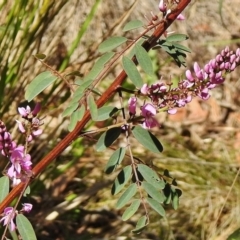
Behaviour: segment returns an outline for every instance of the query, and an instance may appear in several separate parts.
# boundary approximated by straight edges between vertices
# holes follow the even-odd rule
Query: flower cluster
[[[13,186],[17,185],[21,182],[24,182],[32,175],[31,168],[32,163],[30,155],[26,153],[26,146],[18,145],[12,139],[11,134],[7,130],[5,124],[0,120],[0,147],[1,153],[9,159],[11,164],[9,169],[7,170],[7,174],[13,182]],[[27,136],[26,138],[28,142],[32,140],[33,136],[36,136],[42,133],[42,129],[39,129],[40,123],[40,119],[36,118],[37,114],[41,110],[38,103],[32,112],[29,106],[25,108],[20,108],[18,109],[21,116],[27,121],[27,125],[23,122],[17,121],[18,123],[19,130]]]
[[[142,123],[144,128],[151,128],[159,125],[154,117],[159,110],[166,111],[170,114],[175,114],[178,108],[184,107],[187,103],[191,102],[192,98],[197,96],[206,101],[210,96],[210,90],[223,83],[225,79],[225,74],[234,70],[240,63],[240,47],[235,52],[231,51],[226,47],[221,53],[211,60],[201,69],[199,65],[195,61],[193,68],[194,72],[187,70],[185,74],[186,75],[186,79],[180,81],[177,87],[173,87],[172,83],[168,84],[160,80],[156,83],[149,86],[145,83],[137,93],[150,99],[151,103],[146,103],[140,107],[141,115],[144,119]],[[131,97],[128,102],[129,106],[129,111],[132,119],[136,115],[137,97]]]
[[[3,226],[10,224],[10,230],[13,231],[16,229],[16,224],[15,226],[14,220],[16,216],[18,213],[19,212],[12,207],[6,207],[4,210],[3,214],[2,214],[3,216],[0,220],[0,222],[3,222]],[[20,213],[22,212],[26,212],[28,213],[30,212],[32,208],[32,204],[26,203],[24,203],[22,209],[21,208]]]
[[[32,173],[32,165],[31,156],[27,152],[26,146],[18,145],[12,139],[11,134],[7,130],[5,124],[0,120],[0,146],[1,154],[7,157],[10,161],[10,166],[6,173],[6,174],[12,181],[14,186],[18,185],[20,182],[24,182],[31,177]],[[18,108],[19,113],[25,121],[17,121],[19,129],[21,133],[25,134],[27,143],[32,142],[33,137],[41,134],[43,130],[39,129],[41,124],[39,118],[38,120],[37,115],[40,110],[40,106],[38,103],[33,110],[28,106],[25,108],[22,107]],[[15,230],[16,226],[15,227],[14,219],[18,213],[18,211],[12,207],[7,207],[4,211],[0,220],[4,226],[10,224],[11,231]],[[30,212],[32,208],[32,204],[24,203],[22,208],[19,212]]]

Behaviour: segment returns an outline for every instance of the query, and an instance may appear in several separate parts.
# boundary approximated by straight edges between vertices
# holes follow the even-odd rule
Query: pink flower
[[[140,91],[143,95],[147,95],[148,93],[149,88],[147,84],[145,84],[141,87]]]
[[[165,12],[167,9],[166,2],[165,4],[164,0],[160,0],[159,5],[159,9],[161,12]]]
[[[15,218],[16,213],[13,207],[8,207],[4,209],[4,218],[3,216],[0,220],[0,222],[4,221],[3,226],[5,226],[9,224],[10,222],[10,227],[11,231],[14,231],[16,227],[14,222],[13,221],[14,217]]]
[[[129,110],[130,114],[135,115],[136,113],[136,108],[137,98],[135,97],[131,97],[128,102],[129,106]]]
[[[25,203],[21,205],[23,205],[22,211],[29,213],[32,209],[33,205],[29,203]]]
[[[185,18],[183,14],[179,14],[176,19],[181,21],[184,20],[185,20]]]
[[[19,114],[23,117],[27,117],[31,112],[31,110],[30,106],[26,106],[26,108],[22,107],[19,107],[18,110]]]
[[[159,123],[157,121],[154,117],[156,114],[157,113],[156,109],[152,104],[148,103],[143,106],[142,105],[141,112],[142,110],[142,115],[145,119],[143,123],[143,128],[148,128],[148,129],[152,128],[156,126],[159,126]]]

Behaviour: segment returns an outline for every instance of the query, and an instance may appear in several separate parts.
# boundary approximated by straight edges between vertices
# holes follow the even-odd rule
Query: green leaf
[[[112,173],[116,168],[122,161],[125,155],[126,151],[126,149],[124,148],[120,148],[118,149],[113,153],[108,162],[105,168],[105,173],[108,174]]]
[[[183,51],[191,53],[191,49],[188,48],[182,45],[175,43],[173,43],[173,46],[179,51]]]
[[[168,182],[165,186],[165,189],[164,187],[163,192],[166,198],[164,202],[166,204],[170,204],[170,203],[172,199],[172,192],[171,187],[169,183]]]
[[[132,173],[132,169],[131,165],[124,167],[119,173],[115,180],[111,190],[112,195],[115,195],[121,191],[129,180],[130,180]]]
[[[92,120],[96,121],[97,117],[98,117],[98,113],[97,104],[96,104],[93,96],[91,95],[89,95],[87,99],[88,104],[90,112],[92,119]]]
[[[149,195],[158,202],[161,203],[163,203],[165,199],[165,196],[156,189],[152,184],[145,181],[143,181],[142,184],[142,186],[148,194]]]
[[[165,215],[165,211],[163,207],[162,207],[160,203],[155,200],[151,198],[148,198],[146,199],[151,208],[157,212],[162,216],[164,217]]]
[[[226,239],[229,240],[239,240],[240,238],[240,228],[236,230]]]
[[[39,54],[34,55],[35,57],[41,60],[45,59],[46,57],[46,55],[41,53],[37,53]]]
[[[137,140],[140,143],[149,150],[155,153],[158,153],[163,151],[163,148],[160,142],[152,133],[145,129],[139,126],[135,126],[132,130],[132,132],[134,136]]]
[[[24,215],[20,214],[19,213],[16,217],[16,223],[17,227],[22,239],[27,240],[37,240],[34,230],[30,222]]]
[[[154,75],[153,67],[152,65],[152,61],[147,52],[143,47],[138,44],[136,44],[135,47],[135,52],[137,60],[139,64],[145,73],[151,76],[152,75]]]
[[[132,183],[124,192],[118,200],[116,206],[117,209],[119,209],[125,206],[134,195],[136,194],[137,190],[137,185],[134,183]]]
[[[9,178],[6,176],[4,176],[0,178],[0,202],[2,202],[8,194],[9,192]]]
[[[172,190],[172,197],[171,195],[172,199],[172,205],[175,211],[176,210],[177,210],[179,206],[179,195],[177,191],[175,190],[177,189],[171,188]]]
[[[143,81],[139,72],[136,66],[131,59],[127,58],[128,57],[123,56],[122,61],[123,67],[130,80],[131,80],[136,87],[141,88],[143,84]]]
[[[68,128],[68,129],[70,132],[73,131],[78,121],[81,121],[83,116],[85,112],[85,108],[83,104],[81,107],[74,112],[73,113],[71,116],[70,121]]]
[[[135,229],[131,231],[136,234],[137,234],[141,232],[146,225],[147,221],[147,217],[146,216],[142,216],[138,221]]]
[[[99,45],[99,52],[104,53],[102,52],[107,52],[112,50],[124,43],[128,40],[126,37],[112,37],[108,39],[103,42]]]
[[[126,209],[123,214],[122,216],[122,220],[125,221],[132,217],[135,214],[139,207],[141,203],[141,200],[137,199],[133,201],[131,205],[127,208]]]
[[[23,196],[25,197],[30,194],[31,190],[29,185],[25,190]]]
[[[97,121],[101,121],[111,118],[118,110],[119,112],[119,109],[115,107],[111,106],[104,106],[98,109],[98,116]]]
[[[106,63],[113,57],[115,53],[111,52],[107,52],[109,53],[106,53],[99,58],[96,62],[93,67],[88,74],[84,77],[84,81],[91,80],[91,79],[94,80],[103,69]]]
[[[159,177],[156,172],[149,167],[143,164],[138,164],[137,170],[138,169],[139,173],[140,172],[142,176],[146,181],[154,186],[157,190],[161,190],[164,189],[165,185],[165,182],[159,178]]]
[[[97,144],[96,145],[96,150],[98,151],[102,151],[106,149],[108,147],[120,136],[121,132],[122,131],[120,127],[114,127],[116,128],[112,128],[103,133],[98,140]]]
[[[184,34],[175,34],[168,36],[166,39],[167,42],[176,42],[183,41],[189,39],[187,38],[189,37]]]
[[[50,85],[56,80],[57,80],[57,77],[52,74],[51,72],[48,71],[40,73],[37,77],[33,79],[31,83],[27,86],[25,94],[25,99],[29,102],[46,88]]]
[[[124,32],[139,28],[145,25],[144,24],[142,21],[138,20],[133,20],[129,22],[124,26],[123,30]]]
[[[77,108],[79,104],[78,102],[70,102],[70,105],[63,111],[62,116],[63,117],[70,116]]]

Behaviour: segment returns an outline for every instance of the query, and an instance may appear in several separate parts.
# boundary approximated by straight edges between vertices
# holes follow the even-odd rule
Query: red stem
[[[51,151],[33,168],[33,172],[34,176],[38,175],[59,155],[78,137],[80,133],[91,118],[89,110],[87,111],[84,116],[82,120],[77,125],[73,131],[71,132]],[[181,0],[177,7],[167,16],[166,20],[161,22],[150,38],[143,43],[143,47],[148,51],[156,44],[156,42],[172,23],[177,17],[186,7],[192,0]],[[115,94],[118,87],[122,85],[127,76],[125,72],[126,71],[122,71],[110,86],[98,100],[97,103],[98,109],[102,106]],[[17,197],[25,187],[25,183],[21,183],[16,186],[0,204],[0,213]]]

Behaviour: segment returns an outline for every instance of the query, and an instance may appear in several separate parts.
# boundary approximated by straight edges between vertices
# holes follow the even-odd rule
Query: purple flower
[[[148,93],[148,91],[149,89],[147,84],[145,84],[141,87],[140,91],[143,95],[147,95]]]
[[[26,117],[31,113],[31,109],[30,106],[26,106],[26,108],[22,107],[19,107],[18,110],[19,114],[23,117],[25,118]]]
[[[22,211],[29,213],[32,209],[33,205],[29,203],[25,203],[21,205],[23,205]]]
[[[13,221],[15,217],[16,213],[13,207],[8,207],[4,209],[4,218],[3,216],[0,220],[0,222],[4,221],[3,226],[5,226],[9,224],[10,222],[10,227],[11,231],[14,231],[16,227],[14,222]]]
[[[158,121],[153,117],[155,116],[157,112],[155,107],[152,104],[148,103],[143,106],[142,106],[141,110],[142,112],[142,116],[146,119],[143,122],[143,128],[148,128],[148,129],[152,128],[156,126],[160,126],[159,125]]]
[[[128,102],[129,106],[129,110],[130,114],[135,115],[136,113],[136,108],[137,98],[135,97],[131,97]]]
[[[160,0],[159,5],[159,9],[161,12],[165,12],[167,9],[166,2],[165,4],[164,0]]]

